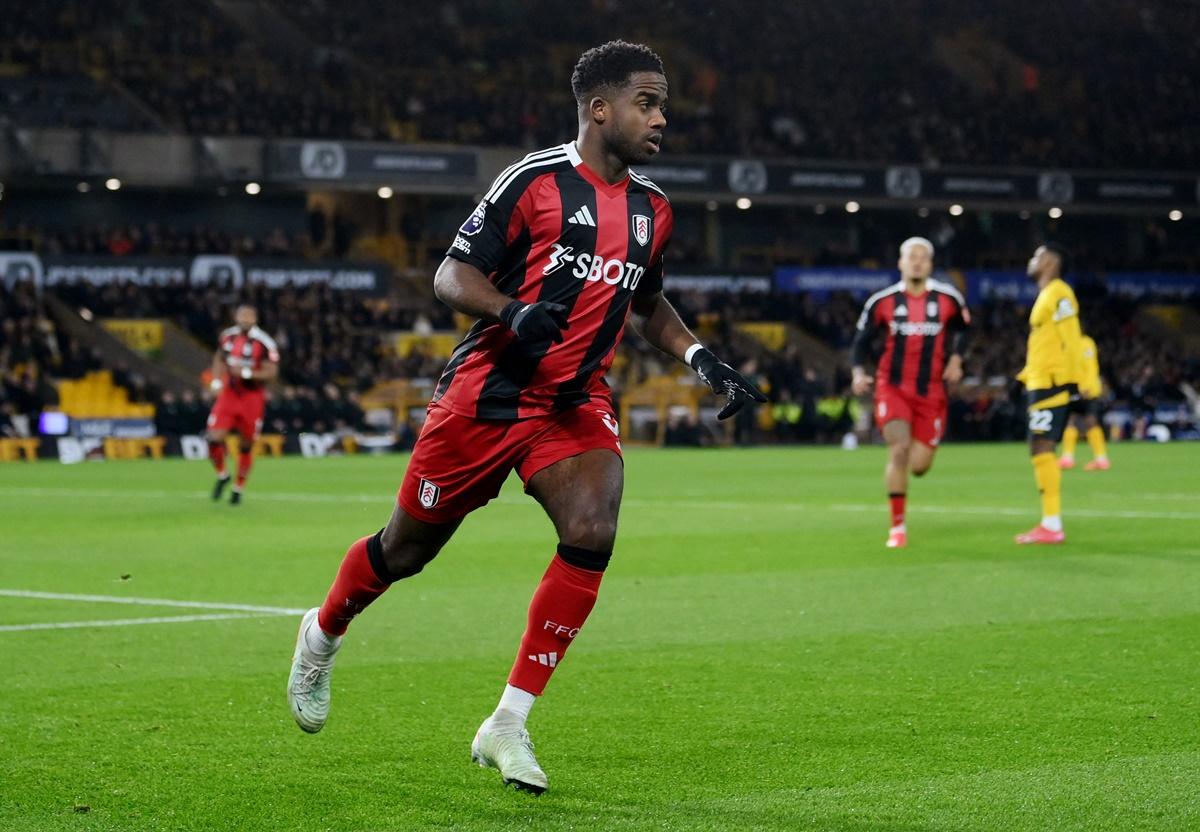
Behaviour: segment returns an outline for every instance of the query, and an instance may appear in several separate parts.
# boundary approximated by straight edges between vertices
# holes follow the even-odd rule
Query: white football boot
[[[533,755],[534,747],[527,731],[518,717],[507,709],[499,709],[480,726],[473,741],[471,752],[472,760],[482,767],[496,768],[501,774],[505,785],[511,785],[518,789],[540,796],[548,787],[548,778]]]
[[[330,674],[341,639],[337,639],[331,652],[324,656],[313,653],[308,647],[305,636],[308,626],[317,626],[317,615],[320,608],[313,608],[304,615],[299,628],[287,690],[287,697],[293,717],[301,729],[309,733],[319,732],[327,720],[330,708],[331,695]]]

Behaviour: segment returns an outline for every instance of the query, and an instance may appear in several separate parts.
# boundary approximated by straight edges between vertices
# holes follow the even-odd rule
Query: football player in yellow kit
[[[1079,320],[1079,306],[1073,290],[1062,278],[1067,266],[1068,256],[1065,249],[1052,242],[1037,248],[1028,264],[1027,273],[1038,285],[1039,293],[1031,311],[1026,363],[1018,378],[1026,386],[1028,425],[1032,462],[1042,505],[1042,521],[1031,530],[1015,538],[1019,544],[1057,544],[1065,541],[1061,512],[1061,472],[1055,453],[1057,443],[1061,440],[1073,402],[1078,396],[1080,344],[1082,335]]]
[[[1081,340],[1079,391],[1080,397],[1073,405],[1068,426],[1063,435],[1063,452],[1059,459],[1060,468],[1065,470],[1075,468],[1075,450],[1082,424],[1093,458],[1084,467],[1084,471],[1105,471],[1111,467],[1107,452],[1104,430],[1100,423],[1103,407],[1101,402],[1102,388],[1097,348],[1093,339],[1084,333]]]

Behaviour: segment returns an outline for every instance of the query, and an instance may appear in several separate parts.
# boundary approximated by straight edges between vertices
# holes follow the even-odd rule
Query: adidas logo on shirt
[[[596,223],[588,207],[585,205],[575,212],[573,216],[568,219],[569,223],[593,227],[596,227]]]
[[[558,652],[552,652],[548,654],[542,653],[528,655],[528,659],[545,666],[552,668],[556,667],[558,660]]]

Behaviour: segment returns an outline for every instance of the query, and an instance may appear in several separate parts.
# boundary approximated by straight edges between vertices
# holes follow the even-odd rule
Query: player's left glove
[[[767,402],[767,397],[755,385],[727,364],[723,363],[709,350],[701,348],[691,357],[691,365],[703,382],[716,394],[726,396],[727,403],[718,414],[718,420],[723,420],[736,414],[751,399],[760,403]]]

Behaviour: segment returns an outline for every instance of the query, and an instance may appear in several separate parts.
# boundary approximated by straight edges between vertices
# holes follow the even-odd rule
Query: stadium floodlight
[[[245,192],[249,195],[257,195],[262,192],[261,185],[256,182],[248,182],[245,186]]]
[[[1168,218],[1172,221],[1177,222],[1183,219],[1183,215],[1182,211],[1177,209],[1172,209],[1168,214]]]
[[[394,194],[393,188],[386,186],[382,186],[377,189],[377,195],[382,199],[390,199]]]
[[[861,208],[860,204],[856,201],[853,200],[846,203],[845,208],[846,212],[851,214],[859,212]]]
[[[1063,209],[1057,206],[1052,206],[1048,212],[1048,216],[1053,219],[1060,219],[1063,215]]]
[[[747,210],[752,206],[752,202],[749,198],[745,197],[741,197],[736,200],[736,207],[741,210]]]
[[[952,204],[949,208],[949,214],[956,217],[961,216],[964,212],[964,207],[960,204]]]
[[[77,183],[76,188],[79,193],[88,193],[91,188],[90,183],[85,181],[81,181]]]
[[[121,179],[114,177],[107,179],[105,183],[106,188],[111,191],[117,191],[122,187]]]

